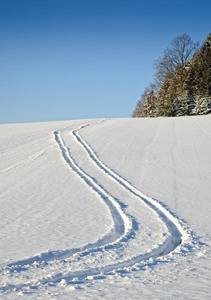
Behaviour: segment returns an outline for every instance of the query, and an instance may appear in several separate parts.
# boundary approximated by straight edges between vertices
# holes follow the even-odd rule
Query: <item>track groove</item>
[[[98,166],[101,169],[108,175],[112,177],[115,180],[123,187],[136,196],[142,201],[143,201],[151,208],[157,213],[158,217],[160,217],[166,225],[170,232],[172,237],[172,241],[167,248],[166,253],[173,251],[181,242],[182,238],[182,233],[184,233],[183,229],[179,223],[176,217],[175,217],[158,201],[147,196],[142,193],[131,184],[123,178],[118,174],[106,166],[98,157],[92,148],[86,143],[84,139],[80,136],[79,131],[90,125],[81,126],[79,129],[72,131],[72,133],[76,139],[84,148],[87,152],[90,157]]]
[[[56,283],[64,279],[70,281],[76,277],[79,279],[83,279],[89,276],[97,275],[103,272],[108,272],[122,268],[129,267],[138,262],[164,255],[174,250],[182,242],[182,236],[186,233],[176,218],[159,202],[143,194],[118,174],[112,170],[102,162],[92,148],[80,135],[78,132],[91,124],[87,124],[71,132],[74,137],[76,142],[86,151],[92,163],[98,166],[98,168],[118,184],[121,188],[125,189],[132,195],[149,206],[149,208],[156,212],[159,219],[163,221],[170,234],[164,242],[146,253],[138,254],[132,257],[120,260],[104,266],[90,268],[73,272],[65,272],[31,281],[17,285],[8,285],[0,289],[2,292],[14,289],[18,289],[39,284],[46,284],[50,282]],[[131,234],[136,234],[132,221],[124,212],[117,200],[102,187],[89,175],[79,167],[71,156],[68,149],[63,140],[61,134],[61,130],[53,132],[54,138],[60,149],[63,158],[67,164],[90,188],[96,192],[107,205],[111,213],[114,223],[114,227],[112,231],[97,242],[88,244],[83,247],[61,251],[50,251],[21,261],[15,262],[4,267],[6,268],[13,269],[18,266],[28,266],[36,262],[45,262],[55,260],[61,260],[69,257],[76,253],[82,256],[88,255],[92,253],[98,252],[117,247],[121,243],[126,241],[130,238]]]

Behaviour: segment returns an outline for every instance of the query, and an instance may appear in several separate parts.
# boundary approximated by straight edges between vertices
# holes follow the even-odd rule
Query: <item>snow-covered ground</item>
[[[0,218],[0,299],[177,299],[211,299],[211,204],[211,115],[203,116],[173,118],[84,120],[46,123],[0,125],[0,138],[1,152],[0,161],[1,171]]]

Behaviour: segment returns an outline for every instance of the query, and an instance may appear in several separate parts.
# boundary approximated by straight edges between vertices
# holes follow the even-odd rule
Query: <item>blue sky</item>
[[[176,35],[188,33],[194,41],[202,42],[211,31],[211,0],[185,0],[181,1],[157,0],[0,0],[0,123],[32,122],[66,120],[88,118],[97,118],[130,117],[140,96],[144,89],[153,79],[153,61],[160,56]]]

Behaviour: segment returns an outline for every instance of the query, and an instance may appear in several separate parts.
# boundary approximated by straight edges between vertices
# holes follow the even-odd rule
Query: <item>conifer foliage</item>
[[[211,35],[210,33],[199,49],[198,43],[194,43],[188,34],[183,34],[182,36],[178,36],[173,39],[171,46],[164,51],[164,57],[155,61],[155,84],[151,84],[150,87],[146,88],[133,113],[133,117],[147,117],[170,116],[176,116],[202,114],[211,113]]]

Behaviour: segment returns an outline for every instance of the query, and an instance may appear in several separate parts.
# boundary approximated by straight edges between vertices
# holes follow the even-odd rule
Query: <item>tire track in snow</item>
[[[75,163],[73,158],[70,155],[67,148],[64,143],[59,131],[54,131],[54,137],[61,150],[63,158],[67,163],[70,168],[83,180],[88,184],[90,188],[96,192],[107,205],[111,213],[112,217],[114,221],[114,227],[111,232],[100,239],[93,243],[90,243],[82,247],[64,250],[51,251],[43,252],[35,256],[8,264],[4,267],[24,266],[39,262],[46,262],[59,259],[64,259],[71,256],[76,253],[87,253],[87,249],[91,253],[92,251],[96,251],[105,245],[110,246],[113,244],[119,243],[121,239],[129,238],[133,233],[132,223],[131,221],[122,210],[120,204],[104,189],[96,183],[92,177],[87,174]]]
[[[105,165],[98,157],[93,150],[80,135],[79,131],[91,124],[87,124],[72,132],[72,133],[79,144],[84,148],[94,164],[95,164],[104,172],[129,192],[139,198],[139,200],[144,201],[151,209],[157,213],[159,219],[163,221],[167,227],[171,235],[161,244],[152,250],[144,254],[138,254],[130,258],[107,265],[101,267],[89,268],[85,270],[61,273],[34,281],[16,285],[8,285],[0,290],[4,291],[11,290],[15,288],[18,289],[39,284],[46,284],[50,282],[56,283],[64,279],[70,281],[75,278],[83,279],[89,276],[97,275],[103,272],[110,272],[122,268],[129,267],[136,263],[166,254],[172,251],[180,244],[183,231],[183,229],[176,218],[163,206],[157,201],[143,194],[119,175]],[[31,264],[36,261],[46,262],[50,260],[63,259],[71,256],[76,253],[81,255],[85,255],[105,249],[109,246],[117,246],[125,238],[129,238],[130,235],[134,230],[131,222],[122,210],[120,204],[106,191],[94,181],[92,177],[87,174],[78,166],[70,155],[68,150],[61,136],[60,131],[54,131],[54,137],[61,150],[64,159],[72,170],[86,182],[105,202],[108,206],[114,221],[114,229],[111,233],[99,240],[95,243],[89,244],[81,248],[59,251],[50,251],[31,258],[13,263],[7,266],[20,266]]]
[[[46,262],[54,260],[61,260],[74,255],[75,254],[80,254],[80,257],[84,255],[90,254],[93,252],[101,251],[106,248],[106,249],[110,249],[117,246],[122,240],[129,239],[134,233],[131,220],[128,218],[121,208],[120,204],[104,189],[96,183],[94,179],[83,171],[74,161],[74,160],[70,155],[68,149],[65,145],[60,133],[60,131],[54,131],[54,138],[57,143],[60,147],[63,158],[67,163],[70,168],[93,190],[98,194],[107,205],[109,209],[113,219],[114,223],[114,227],[111,232],[100,239],[93,243],[90,243],[80,248],[69,249],[65,250],[50,251],[44,252],[32,257],[7,264],[6,266],[3,266],[3,270],[8,268],[13,271],[16,270],[21,271],[25,271],[24,266],[29,267],[35,263],[36,264],[39,262]],[[27,283],[29,284],[7,285],[6,287],[0,288],[0,291],[5,291],[14,289],[18,290],[24,287],[29,286],[34,284],[33,280],[33,284]],[[47,281],[43,279],[39,280],[40,283],[44,283]],[[80,274],[84,272],[81,270]],[[53,280],[51,278],[48,282]]]
[[[131,184],[123,178],[118,174],[109,168],[102,162],[88,143],[83,139],[79,133],[79,131],[85,128],[91,124],[87,124],[80,127],[80,128],[73,131],[72,132],[76,139],[84,148],[87,152],[90,157],[97,166],[118,183],[127,190],[134,195],[139,198],[139,200],[143,201],[152,209],[156,212],[159,218],[161,218],[167,227],[171,235],[171,241],[167,242],[166,249],[164,249],[163,254],[166,254],[174,250],[182,241],[182,236],[187,234],[184,231],[184,230],[178,221],[177,218],[172,215],[161,203],[154,199],[143,194]]]
[[[131,220],[126,215],[123,211],[119,203],[102,187],[89,175],[82,170],[75,162],[73,158],[70,155],[68,149],[65,145],[63,139],[62,139],[59,131],[54,132],[56,142],[57,142],[62,152],[63,157],[73,171],[87,183],[89,187],[97,193],[107,205],[110,211],[114,221],[114,229],[111,234],[107,237],[102,239],[99,245],[99,241],[91,245],[96,245],[93,247],[104,245],[110,244],[118,242],[122,239],[130,235],[133,229]]]
[[[73,158],[70,155],[67,147],[66,147],[59,131],[54,131],[54,137],[61,150],[64,159],[72,170],[90,186],[102,199],[107,205],[111,213],[114,223],[114,228],[111,233],[98,240],[97,242],[85,245],[84,247],[61,251],[51,251],[45,252],[30,258],[11,263],[4,267],[5,270],[8,267],[14,270],[16,266],[21,272],[21,267],[31,265],[38,262],[47,262],[53,260],[64,259],[73,255],[76,253],[81,256],[89,254],[93,252],[101,251],[104,249],[111,249],[111,247],[117,247],[122,240],[128,239],[135,233],[131,221],[122,210],[120,204],[104,189],[94,181],[92,177],[87,174],[75,163]],[[62,279],[72,278],[76,277],[85,278],[90,274],[94,275],[106,271],[113,270],[120,267],[128,266],[131,264],[130,260],[121,263],[101,268],[94,268],[84,271],[78,271],[67,275],[61,274],[46,278],[39,279],[36,284],[51,282],[58,282]],[[34,280],[27,283],[12,285],[7,284],[6,286],[0,289],[1,292],[12,290],[19,290],[23,288],[36,285]]]

